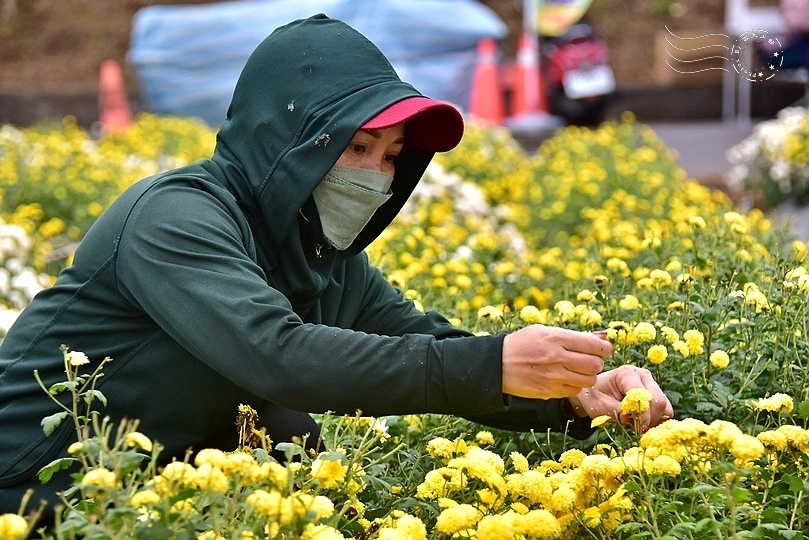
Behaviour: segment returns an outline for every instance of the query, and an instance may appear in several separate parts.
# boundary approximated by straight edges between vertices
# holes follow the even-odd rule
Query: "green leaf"
[[[59,471],[68,469],[73,463],[79,461],[74,458],[59,458],[40,469],[37,475],[39,480],[43,484],[47,483],[51,479],[53,475]]]
[[[804,488],[804,482],[802,479],[795,476],[791,474],[785,474],[782,476],[782,480],[786,480],[788,482],[790,490],[796,495],[801,492]]]
[[[253,450],[254,457],[260,465],[261,464],[269,462],[273,460],[271,456],[265,449],[261,448],[257,448]]]
[[[346,454],[339,452],[324,452],[317,457],[322,461],[337,461],[346,464],[348,461]]]
[[[62,411],[57,413],[50,415],[42,419],[41,425],[46,436],[50,436],[59,426],[65,418],[67,418],[69,413],[66,411]]]
[[[301,446],[296,444],[287,442],[276,444],[275,449],[282,452],[286,455],[294,456],[303,454],[303,450]]]
[[[101,402],[103,406],[107,406],[107,400],[103,393],[98,390],[93,390],[84,394],[84,401],[89,405],[93,399],[97,400]]]
[[[50,395],[54,395],[61,392],[65,390],[75,390],[77,386],[77,382],[73,381],[63,381],[65,382],[56,383],[51,386],[48,391]]]
[[[809,418],[809,400],[804,400],[799,404],[799,408],[798,408],[800,416],[804,419],[805,419]]]

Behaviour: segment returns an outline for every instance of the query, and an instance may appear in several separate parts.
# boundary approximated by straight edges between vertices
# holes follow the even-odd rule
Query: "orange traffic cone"
[[[523,34],[520,39],[516,64],[513,76],[513,91],[510,110],[510,117],[516,117],[523,116],[539,112],[548,113],[547,101],[541,79],[536,40],[527,34]]]
[[[490,125],[501,125],[504,118],[504,99],[501,79],[496,56],[497,52],[497,44],[493,38],[482,38],[478,44],[476,65],[472,83],[469,112],[470,116],[482,123]]]
[[[118,63],[113,60],[105,60],[101,65],[99,79],[99,102],[100,114],[99,119],[103,133],[110,133],[124,131],[132,124],[132,115],[125,91],[122,71]]]

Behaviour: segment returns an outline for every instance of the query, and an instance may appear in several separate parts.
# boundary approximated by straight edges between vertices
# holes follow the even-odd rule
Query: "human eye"
[[[349,146],[350,150],[355,153],[360,154],[364,153],[367,149],[367,145],[365,143],[357,141],[352,141]]]

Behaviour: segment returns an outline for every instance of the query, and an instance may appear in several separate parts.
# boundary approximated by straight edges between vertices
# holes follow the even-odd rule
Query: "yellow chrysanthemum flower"
[[[624,310],[632,310],[640,308],[640,301],[636,296],[632,295],[625,295],[619,302],[619,307]]]
[[[667,359],[668,355],[668,351],[665,345],[652,345],[648,350],[646,355],[648,360],[653,364],[658,365],[663,363]]]
[[[752,406],[755,410],[762,411],[767,411],[781,413],[791,413],[794,407],[793,399],[789,395],[782,393],[777,393],[769,397],[753,401]]]
[[[89,495],[94,497],[103,496],[107,490],[119,488],[119,481],[115,472],[105,468],[96,468],[88,471],[83,477],[81,481],[81,485]]]
[[[84,446],[82,442],[75,442],[68,446],[67,452],[68,454],[73,455],[77,454],[81,452]]]
[[[665,270],[655,269],[650,272],[649,277],[651,280],[654,288],[659,289],[669,286],[673,280],[671,274]]]
[[[640,322],[635,326],[634,330],[636,337],[639,342],[651,341],[655,339],[657,333],[655,328],[653,324],[646,322]]]
[[[160,495],[154,490],[146,489],[137,492],[133,494],[130,500],[130,503],[133,507],[137,508],[152,504],[158,503],[161,499]]]
[[[436,521],[436,530],[445,534],[451,535],[474,527],[482,516],[481,512],[474,507],[468,504],[459,504],[459,505],[442,510]]]
[[[514,518],[515,532],[525,537],[535,538],[539,540],[554,540],[560,538],[562,533],[562,529],[561,525],[555,516],[547,510],[541,509],[533,509],[524,514],[515,516]]]
[[[528,305],[520,309],[519,316],[522,321],[527,324],[537,324],[541,322],[542,318],[540,310],[536,307],[532,305]]]
[[[228,478],[220,468],[214,466],[209,463],[204,463],[196,470],[196,484],[201,489],[218,493],[226,493],[228,489]]]
[[[337,530],[330,526],[324,524],[314,523],[307,523],[300,536],[301,540],[346,540],[345,536]]]
[[[679,336],[678,332],[674,329],[668,326],[662,326],[660,330],[662,335],[663,335],[667,342],[671,344],[679,340]]]
[[[205,448],[198,452],[194,460],[194,464],[198,467],[205,463],[209,463],[217,467],[224,468],[227,458],[225,452],[219,449],[209,448]]]
[[[761,458],[765,453],[765,447],[757,438],[750,435],[742,434],[735,438],[729,448],[730,453],[739,460],[745,462]]]
[[[709,358],[710,363],[715,367],[722,369],[726,368],[729,364],[729,356],[727,352],[723,350],[719,349],[712,352]]]
[[[28,523],[26,519],[16,514],[7,513],[0,515],[0,538],[11,540],[21,540],[27,536],[28,530]]]
[[[529,470],[530,465],[526,457],[521,453],[516,451],[512,451],[509,456],[512,462],[513,467],[516,472],[520,473],[524,473]]]
[[[563,467],[568,468],[575,468],[579,466],[587,454],[578,449],[573,448],[565,451],[561,454],[559,458],[559,462]]]
[[[700,354],[704,351],[703,347],[705,338],[703,334],[699,330],[692,329],[684,332],[683,339],[688,347],[689,353],[692,355],[696,355]]]
[[[785,451],[789,446],[789,440],[786,435],[786,434],[780,431],[766,431],[758,434],[756,437],[767,449],[778,451]]]
[[[577,301],[586,303],[595,301],[596,297],[595,293],[586,289],[582,289],[577,295]]]
[[[145,435],[139,432],[131,432],[127,434],[125,440],[127,445],[131,447],[136,447],[141,449],[147,452],[151,452],[153,448],[152,441]]]
[[[603,319],[601,314],[597,310],[589,309],[580,315],[580,320],[581,324],[586,327],[598,326],[602,324]]]
[[[661,455],[644,461],[644,469],[648,474],[675,476],[680,474],[681,470],[681,464],[675,459],[668,455]]]
[[[649,410],[650,404],[653,397],[650,391],[644,388],[634,388],[629,390],[621,401],[620,408],[622,413],[629,416],[636,417]]]
[[[482,518],[478,524],[476,536],[478,540],[514,540],[516,533],[514,523],[514,513],[498,515],[487,515]]]
[[[310,476],[317,481],[321,486],[327,489],[333,489],[338,487],[341,483],[345,481],[346,475],[348,471],[348,466],[344,464],[341,459],[327,459],[323,457],[318,457],[312,464]]]

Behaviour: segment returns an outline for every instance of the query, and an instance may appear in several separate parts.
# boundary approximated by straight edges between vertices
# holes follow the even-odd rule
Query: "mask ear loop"
[[[301,230],[301,239],[305,249],[312,245],[316,258],[320,258],[322,250],[326,244],[324,240],[321,221],[315,205],[314,199],[311,195],[299,210],[300,219],[299,220],[299,227]]]

